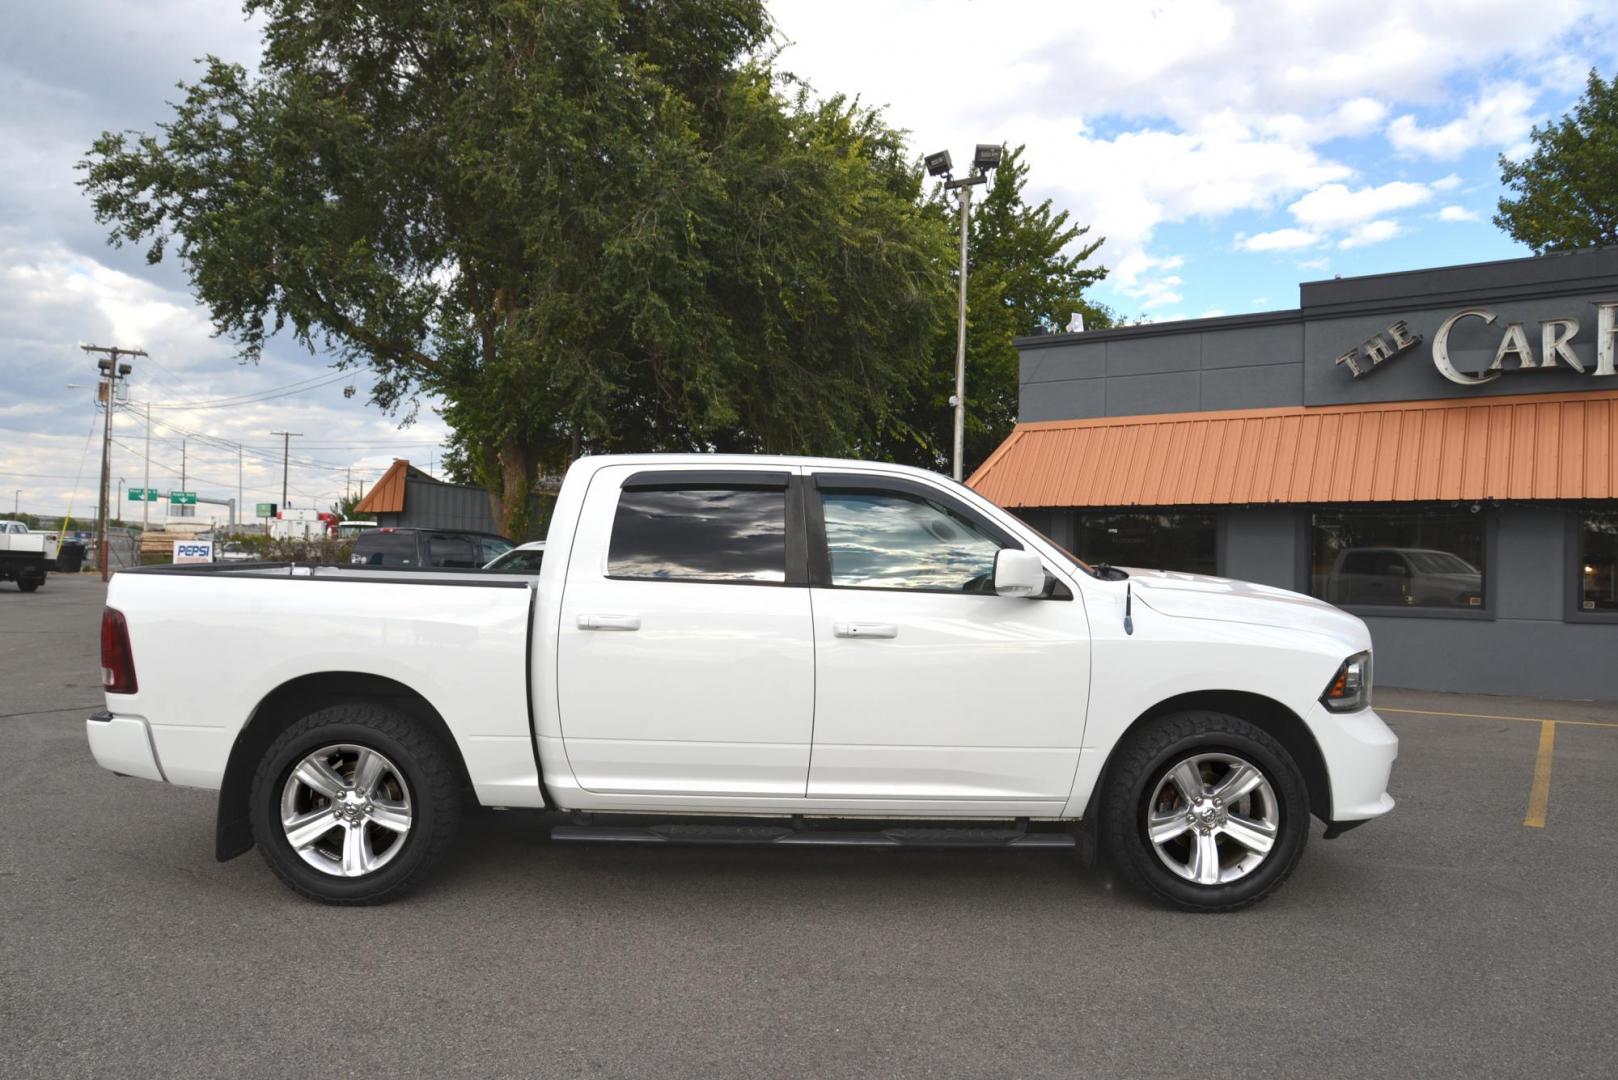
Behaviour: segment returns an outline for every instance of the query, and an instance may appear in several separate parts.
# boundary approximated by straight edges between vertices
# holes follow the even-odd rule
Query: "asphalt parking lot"
[[[484,812],[468,820],[461,848],[422,893],[383,909],[328,909],[297,899],[253,855],[214,863],[212,794],[114,776],[95,767],[84,742],[83,717],[100,703],[97,660],[100,581],[58,577],[30,597],[0,585],[0,1071],[5,1077],[532,1076],[558,1077],[1593,1076],[1618,1073],[1618,707],[1379,690],[1378,706],[1402,739],[1392,816],[1327,843],[1317,824],[1299,871],[1275,898],[1236,916],[1190,916],[1157,910],[1057,855],[552,847],[530,815]]]

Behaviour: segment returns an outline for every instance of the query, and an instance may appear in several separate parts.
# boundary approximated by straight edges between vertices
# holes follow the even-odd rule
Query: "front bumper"
[[[144,719],[137,717],[121,717],[104,710],[92,714],[86,721],[86,733],[92,754],[99,765],[117,774],[159,781],[166,780],[157,758],[148,727]]]
[[[1330,784],[1332,807],[1329,821],[1340,833],[1350,822],[1359,822],[1383,815],[1394,807],[1394,801],[1387,791],[1391,770],[1398,753],[1398,738],[1371,708],[1349,713],[1333,713],[1317,702],[1307,717],[1307,723],[1315,735],[1323,755]]]

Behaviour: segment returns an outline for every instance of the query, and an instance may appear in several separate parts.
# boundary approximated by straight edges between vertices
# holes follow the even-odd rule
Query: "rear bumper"
[[[1322,752],[1331,786],[1332,808],[1329,820],[1341,832],[1347,823],[1363,821],[1383,815],[1394,808],[1394,801],[1387,791],[1391,770],[1398,753],[1398,738],[1370,708],[1350,713],[1332,713],[1317,702],[1306,718]]]
[[[86,732],[92,755],[100,766],[118,774],[159,781],[166,780],[158,761],[147,724],[143,718],[117,716],[107,711],[97,711],[86,720]]]

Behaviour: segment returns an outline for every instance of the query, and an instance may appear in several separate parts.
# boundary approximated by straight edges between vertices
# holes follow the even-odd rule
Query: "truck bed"
[[[354,677],[394,682],[425,699],[460,745],[480,801],[492,805],[542,806],[530,714],[530,627],[537,580],[528,576],[468,570],[320,567],[282,563],[237,563],[133,568],[113,576],[107,603],[125,614],[141,684],[136,693],[109,699],[119,716],[138,720],[147,728],[159,770],[169,782],[218,789],[235,737],[269,697],[304,680]]]

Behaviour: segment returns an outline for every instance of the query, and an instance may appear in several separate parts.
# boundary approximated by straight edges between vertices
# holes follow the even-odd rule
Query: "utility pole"
[[[282,436],[284,441],[283,458],[283,492],[281,506],[284,510],[287,504],[289,457],[290,437],[302,437],[302,433],[282,432],[272,432],[269,434]]]
[[[129,363],[120,363],[120,357],[148,356],[143,350],[85,345],[80,347],[85,352],[105,354],[98,361],[105,412],[100,497],[98,512],[98,555],[103,583],[110,579],[108,528],[108,497],[110,493],[110,452],[117,383],[128,378],[133,369]]]
[[[233,526],[245,516],[245,504],[243,500],[243,470],[242,447],[238,444],[238,486],[237,507],[239,507],[240,518],[236,509],[233,507]]]
[[[13,519],[15,520],[19,518],[20,489],[16,489],[14,492],[14,502]]]
[[[145,423],[146,427],[145,442],[145,463],[142,525],[143,535],[149,525],[149,505],[152,500],[150,474],[151,454],[151,425],[150,402],[148,401],[145,408]]]
[[[182,436],[182,467],[180,475],[180,486],[179,490],[186,491],[187,459],[187,437]]]

